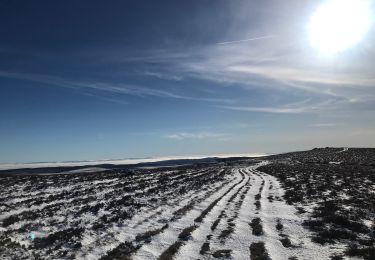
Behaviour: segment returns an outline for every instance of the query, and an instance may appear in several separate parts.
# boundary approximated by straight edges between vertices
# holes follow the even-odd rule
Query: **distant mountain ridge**
[[[72,173],[87,173],[97,171],[107,171],[129,169],[148,167],[167,167],[200,164],[211,164],[224,162],[237,161],[242,159],[259,158],[271,160],[287,160],[298,161],[306,163],[320,163],[327,164],[331,163],[375,165],[375,148],[347,148],[343,147],[339,148],[329,147],[324,148],[316,148],[305,151],[300,151],[277,154],[251,154],[229,155],[224,155],[201,157],[197,156],[182,158],[184,157],[173,157],[136,159],[114,160],[91,161],[56,163],[26,164],[13,164],[14,167],[9,169],[2,169],[0,164],[0,174],[35,174]],[[34,167],[28,167],[29,165]],[[14,166],[19,166],[18,168]]]
[[[21,168],[9,169],[0,170],[0,174],[42,174],[65,173],[69,173],[73,171],[78,173],[81,169],[83,173],[85,172],[89,172],[89,169],[93,169],[96,171],[105,171],[112,170],[129,169],[147,167],[167,167],[188,165],[197,164],[211,164],[223,162],[229,160],[237,160],[241,159],[254,158],[265,155],[256,154],[252,157],[249,153],[249,156],[218,157],[215,156],[211,157],[195,158],[177,159],[173,159],[157,161],[150,161],[128,164],[114,164],[110,163],[96,164],[88,164],[76,165],[70,165],[39,167],[31,167],[29,168],[25,167]]]

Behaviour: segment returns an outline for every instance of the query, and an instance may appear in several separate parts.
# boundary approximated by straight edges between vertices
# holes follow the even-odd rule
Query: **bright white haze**
[[[334,53],[341,52],[357,44],[364,36],[369,29],[371,24],[371,14],[369,1],[365,0],[328,0],[321,5],[312,16],[310,22],[309,26],[310,42],[313,47],[324,53]]]

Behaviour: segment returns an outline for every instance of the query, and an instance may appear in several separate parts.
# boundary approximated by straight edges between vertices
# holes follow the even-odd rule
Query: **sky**
[[[375,147],[375,37],[374,25],[358,44],[332,56],[323,54],[310,45],[308,26],[310,17],[323,1],[287,0],[242,1],[238,0],[194,0],[124,1],[70,0],[58,1],[38,0],[32,1],[0,0],[0,163],[64,161],[212,154],[245,153],[274,153],[330,146],[349,147]]]

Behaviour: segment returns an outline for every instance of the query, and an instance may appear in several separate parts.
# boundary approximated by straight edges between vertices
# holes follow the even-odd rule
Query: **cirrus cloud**
[[[224,139],[229,137],[229,135],[225,133],[205,132],[181,132],[177,133],[174,133],[166,135],[166,139],[167,138],[175,140],[194,139]]]

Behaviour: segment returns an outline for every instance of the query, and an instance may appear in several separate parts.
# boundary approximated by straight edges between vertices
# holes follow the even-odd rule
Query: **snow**
[[[272,260],[285,260],[292,256],[296,256],[299,259],[328,259],[335,252],[341,253],[344,245],[324,246],[311,242],[311,233],[302,226],[303,221],[308,217],[300,215],[294,207],[282,201],[274,200],[272,203],[266,198],[270,195],[281,197],[284,193],[278,180],[272,176],[255,171],[258,165],[245,170],[247,174],[244,180],[221,200],[207,216],[203,222],[192,234],[192,238],[181,247],[175,259],[198,259],[203,257],[199,253],[201,246],[206,240],[207,235],[211,234],[211,225],[216,220],[223,209],[227,210],[230,217],[234,210],[231,204],[228,209],[225,206],[231,196],[237,191],[242,188],[250,177],[251,181],[251,187],[248,192],[241,208],[240,208],[238,217],[235,221],[235,231],[223,244],[218,237],[221,231],[226,228],[226,219],[223,218],[215,231],[210,242],[211,253],[223,249],[232,249],[231,256],[235,260],[248,259],[250,255],[249,246],[254,242],[263,241]],[[194,219],[204,207],[210,204],[220,194],[217,194],[199,207],[190,214],[180,221],[172,224],[168,230],[155,238],[151,243],[144,246],[140,249],[134,259],[157,259],[159,255],[171,245],[178,240],[176,236],[185,228],[194,225]],[[254,217],[260,217],[263,225],[264,235],[260,236],[253,236],[249,224]],[[258,192],[263,179],[265,183],[261,199],[261,208],[257,214],[254,203],[254,197]],[[280,241],[281,237],[278,233],[283,233],[289,237],[295,247],[289,248],[285,248]],[[277,219],[280,219],[284,227],[282,232],[276,230]],[[203,259],[214,259],[212,255],[205,255]],[[238,175],[239,170],[235,168],[235,174]],[[273,190],[269,190],[271,182],[273,186]],[[239,195],[233,202],[233,205],[238,199]]]
[[[61,228],[85,227],[80,240],[82,247],[74,252],[76,259],[98,259],[125,242],[134,242],[137,236],[146,232],[159,229],[168,223],[168,227],[152,237],[150,243],[138,243],[141,247],[131,258],[136,259],[156,259],[176,241],[182,241],[177,237],[186,227],[198,226],[191,234],[191,238],[183,243],[174,259],[213,259],[212,253],[218,250],[226,249],[231,250],[231,259],[249,259],[250,253],[249,248],[252,243],[263,241],[272,260],[285,260],[292,256],[302,259],[329,259],[335,252],[341,253],[344,245],[324,246],[311,242],[312,233],[303,227],[302,222],[308,218],[309,213],[299,214],[295,207],[275,198],[282,198],[284,191],[279,181],[274,177],[258,171],[257,167],[269,163],[264,161],[248,167],[231,167],[231,172],[226,173],[224,181],[219,182],[215,181],[203,189],[189,190],[181,196],[175,196],[178,182],[184,187],[187,183],[182,181],[192,176],[196,177],[213,173],[221,173],[229,168],[220,167],[189,170],[178,175],[176,170],[163,170],[163,177],[168,177],[169,188],[151,195],[156,199],[169,198],[161,204],[149,204],[141,210],[134,210],[134,215],[128,219],[108,224],[105,229],[93,230],[93,226],[102,216],[112,213],[103,207],[96,214],[86,211],[77,216],[73,213],[87,205],[94,206],[100,203],[108,204],[121,198],[106,195],[116,194],[116,186],[129,185],[135,189],[121,193],[121,196],[129,195],[135,198],[137,203],[146,202],[146,196],[138,196],[159,185],[160,175],[154,172],[136,175],[124,180],[114,176],[107,178],[79,181],[72,178],[70,184],[60,188],[49,181],[43,191],[30,189],[29,192],[22,192],[26,184],[18,186],[8,199],[4,196],[3,200],[11,204],[19,203],[23,205],[0,214],[0,221],[11,215],[16,215],[26,211],[41,210],[49,206],[61,203],[62,207],[52,216],[45,216],[40,221],[44,225],[43,230],[35,229],[39,236],[42,232],[53,233]],[[32,220],[21,220],[5,228],[0,227],[0,232],[12,231],[12,240],[22,245],[31,245],[26,233],[16,233],[17,229],[33,222]],[[29,199],[42,199],[50,195],[60,195],[67,191],[79,193],[79,198],[69,196],[27,207],[21,203]],[[260,218],[264,233],[261,237],[253,235],[249,224],[255,218]],[[229,223],[234,223],[233,232],[224,239],[219,237],[223,230],[227,230]],[[215,201],[216,203],[200,223],[194,220]],[[180,216],[175,218],[174,212],[194,202],[193,207]],[[294,246],[285,248],[280,241],[282,235],[288,236]],[[210,242],[210,252],[204,255],[200,255],[200,249],[205,242]],[[254,203],[262,185],[260,202],[262,206],[258,210]],[[224,210],[225,212],[215,230],[211,230],[212,225],[219,217]],[[275,229],[279,219],[283,225],[283,231]],[[307,212],[311,212],[312,205],[305,207]],[[367,221],[365,225],[370,226],[373,222]],[[274,200],[270,202],[268,196],[273,196]],[[78,203],[83,199],[87,199],[85,203]],[[92,188],[99,189],[92,194]],[[147,182],[147,187],[139,185]],[[208,240],[207,235],[213,236]],[[54,221],[55,225],[48,225]]]
[[[222,189],[217,193],[210,197],[210,198],[194,208],[190,213],[176,222],[175,223],[171,223],[168,229],[160,235],[158,235],[150,244],[144,245],[132,259],[157,259],[159,255],[171,245],[175,242],[178,235],[184,228],[189,227],[195,224],[194,219],[198,217],[203,210],[215,200],[222,196],[226,191],[226,189]],[[240,178],[239,173],[235,175],[236,177],[235,182]],[[234,193],[234,190],[226,195],[226,197],[230,197],[230,194]],[[209,213],[211,214],[215,214],[218,212]],[[207,216],[208,220],[211,217]],[[189,252],[192,254],[194,252]]]

